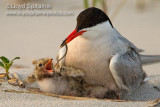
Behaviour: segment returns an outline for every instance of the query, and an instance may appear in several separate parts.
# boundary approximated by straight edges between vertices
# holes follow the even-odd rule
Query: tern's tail
[[[160,62],[160,55],[141,55],[141,60],[143,65],[156,63],[159,62]]]

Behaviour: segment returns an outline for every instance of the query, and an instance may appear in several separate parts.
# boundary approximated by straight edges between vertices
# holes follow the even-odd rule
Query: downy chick
[[[48,60],[49,59],[40,59],[40,61],[39,59],[35,65],[36,67],[34,73],[36,80],[39,86],[41,91],[57,94],[62,95],[67,95],[82,96],[80,91],[82,91],[82,84],[83,80],[78,77],[77,78],[66,76],[64,75],[68,75],[64,73],[62,74],[65,76],[62,76],[61,73],[63,72],[54,72],[52,69],[52,59]]]

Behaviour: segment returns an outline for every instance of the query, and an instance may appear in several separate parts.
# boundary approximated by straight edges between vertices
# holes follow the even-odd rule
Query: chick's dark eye
[[[42,64],[39,64],[39,66],[42,66]]]

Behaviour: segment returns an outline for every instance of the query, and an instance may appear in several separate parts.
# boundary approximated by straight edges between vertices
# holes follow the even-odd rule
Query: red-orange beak
[[[44,69],[45,70],[48,72],[53,72],[52,67],[52,60],[54,59],[51,59],[45,64]]]
[[[87,32],[85,31],[78,31],[78,33],[76,28],[63,42],[60,47],[61,48],[72,40],[78,36],[82,35],[84,32]]]

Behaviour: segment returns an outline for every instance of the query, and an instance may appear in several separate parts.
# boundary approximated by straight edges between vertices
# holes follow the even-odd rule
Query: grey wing
[[[137,48],[134,44],[124,37],[122,36],[117,37],[122,41],[124,42],[122,43],[127,43],[128,45],[129,46],[133,48],[138,52],[144,52],[144,50],[142,49]]]
[[[160,62],[160,55],[141,55],[141,61],[143,65],[152,64]],[[144,52],[144,50],[142,49],[137,48],[135,45],[124,37],[122,36],[120,35],[122,34],[119,34],[120,36],[118,36],[118,39],[122,41],[124,43],[126,43],[126,45],[131,47],[135,49],[138,53]],[[118,31],[118,33],[119,33],[119,32]]]
[[[145,78],[145,74],[142,68],[142,66],[140,56],[134,49],[130,49],[126,52],[122,51],[113,56],[111,59],[109,67],[110,67],[110,70],[114,78],[116,83],[119,88],[120,89],[125,90],[129,90],[135,87],[135,88],[140,85],[144,78]]]

